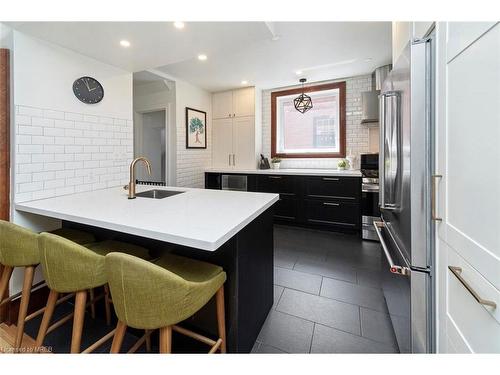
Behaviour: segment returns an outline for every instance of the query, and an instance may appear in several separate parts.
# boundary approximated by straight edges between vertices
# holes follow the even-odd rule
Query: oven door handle
[[[393,260],[391,256],[386,243],[381,233],[381,229],[385,227],[385,223],[381,221],[374,221],[373,224],[376,232],[379,239],[386,258],[389,264],[390,268],[390,272],[393,273],[406,276],[410,274],[410,269],[407,267],[396,265]]]

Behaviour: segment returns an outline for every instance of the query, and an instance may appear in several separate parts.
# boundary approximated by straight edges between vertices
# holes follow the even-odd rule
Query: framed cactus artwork
[[[187,107],[186,108],[186,149],[207,149],[207,133],[206,112]]]

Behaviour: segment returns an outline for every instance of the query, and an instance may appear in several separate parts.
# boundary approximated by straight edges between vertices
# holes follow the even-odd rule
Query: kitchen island
[[[142,244],[159,254],[164,250],[217,264],[223,267],[228,277],[226,284],[226,323],[228,352],[249,353],[273,302],[273,206],[278,200],[278,194],[225,191],[179,188],[154,188],[158,190],[183,192],[161,199],[138,197],[129,201],[126,191],[119,187],[101,190],[19,203],[15,205],[16,211],[63,220],[63,226],[84,228],[95,233],[98,239],[114,238]],[[208,334],[216,334],[215,308],[209,304],[188,323],[202,329]],[[137,193],[152,190],[151,186],[138,186]]]

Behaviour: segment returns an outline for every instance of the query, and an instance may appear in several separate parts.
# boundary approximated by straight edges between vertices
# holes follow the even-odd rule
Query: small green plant
[[[347,166],[347,161],[345,159],[341,159],[338,163],[339,164],[337,164],[339,168],[346,168]]]
[[[272,163],[280,163],[281,161],[281,159],[277,157],[273,157],[271,160]]]

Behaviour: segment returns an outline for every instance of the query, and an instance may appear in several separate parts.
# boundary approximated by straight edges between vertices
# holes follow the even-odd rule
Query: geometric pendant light
[[[305,94],[303,89],[302,95],[301,93],[297,98],[294,99],[294,105],[296,110],[302,113],[304,113],[311,109],[313,106],[311,97]],[[302,84],[302,88],[304,88],[304,84],[307,80],[305,78],[301,78],[300,81]]]

